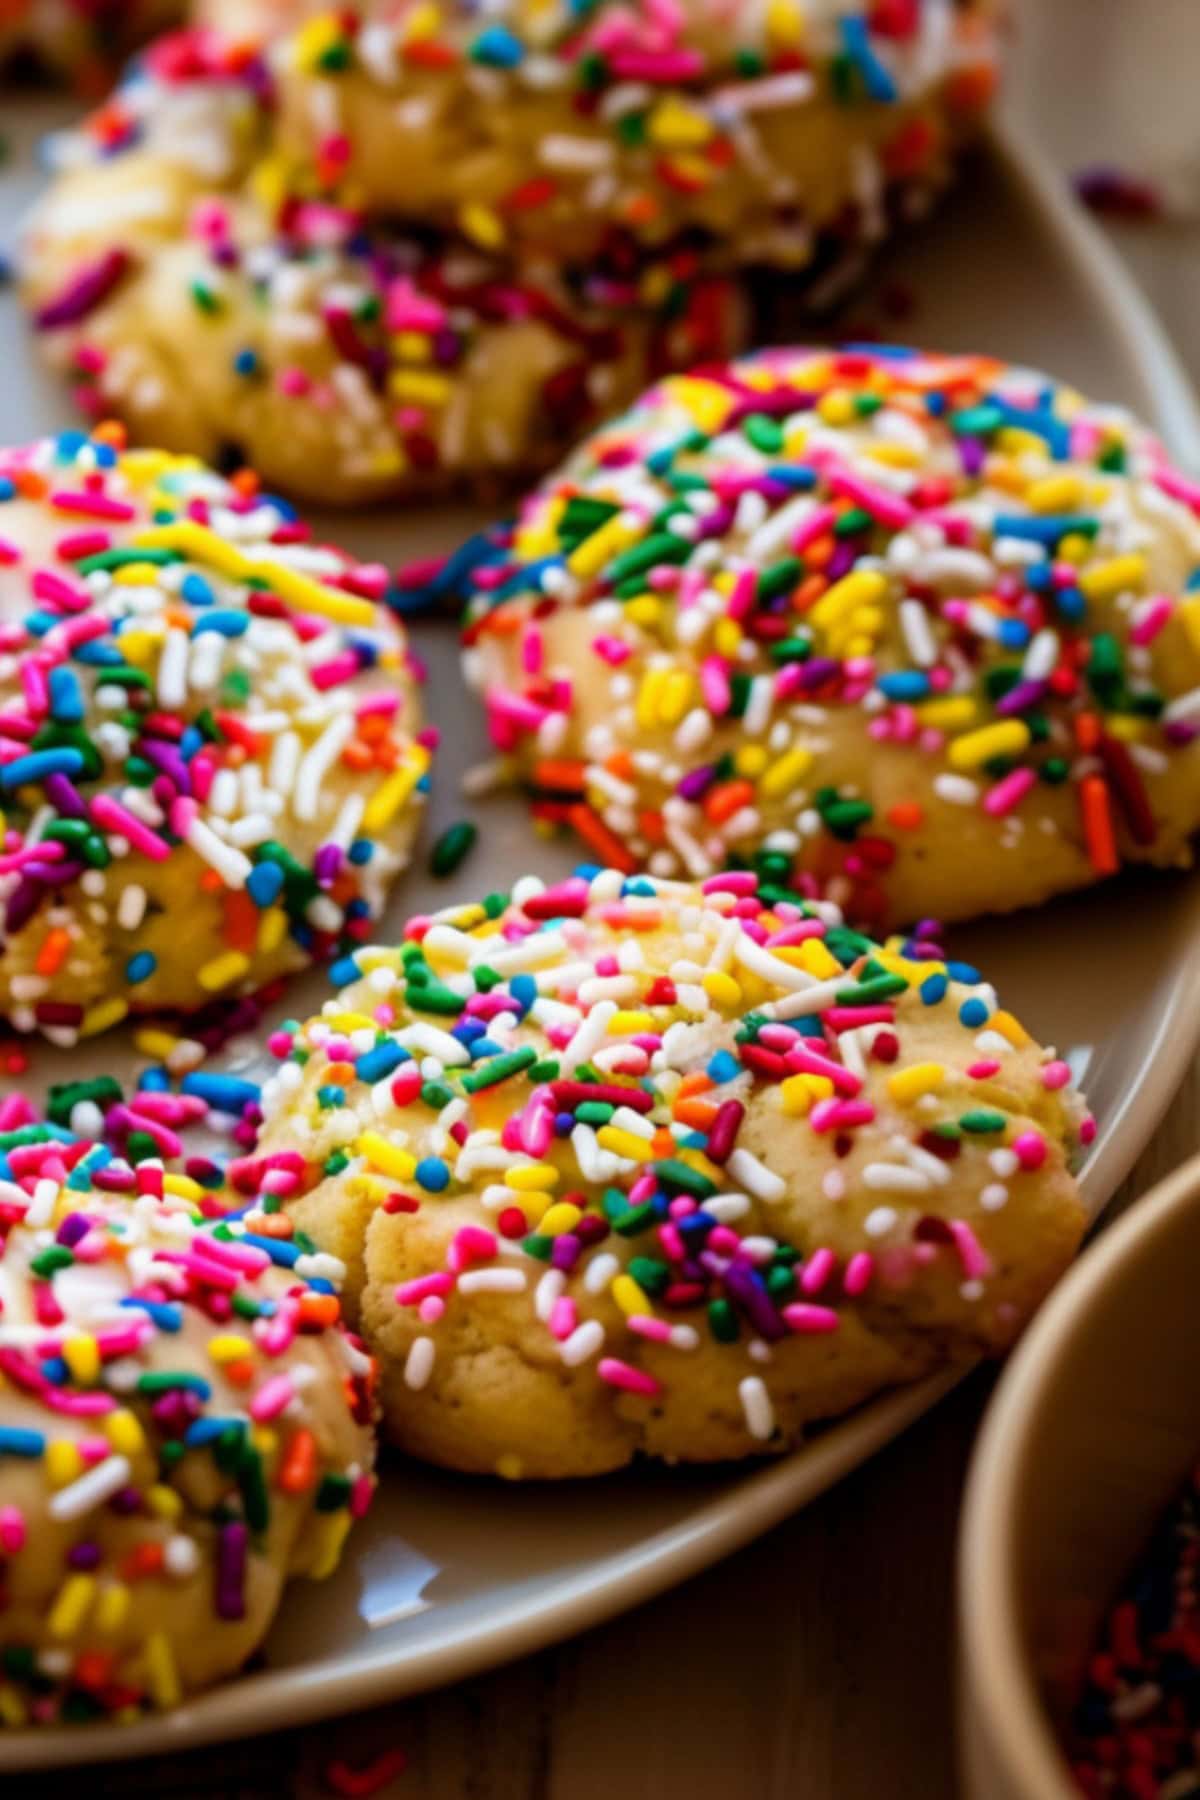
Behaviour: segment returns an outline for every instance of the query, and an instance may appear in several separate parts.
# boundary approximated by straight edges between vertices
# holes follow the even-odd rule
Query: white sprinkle
[[[167,631],[159,663],[157,689],[159,703],[166,710],[177,711],[184,705],[186,698],[186,684],[189,644],[188,634],[182,628],[172,628]]]
[[[1007,1203],[1009,1196],[1009,1191],[1003,1183],[993,1183],[984,1187],[980,1194],[980,1205],[986,1211],[993,1212],[1001,1210]]]
[[[948,773],[942,773],[935,777],[932,785],[938,796],[949,803],[963,805],[973,805],[979,798],[979,784],[967,777]]]
[[[469,1294],[485,1292],[512,1293],[524,1291],[527,1287],[527,1276],[521,1269],[472,1269],[459,1276],[457,1286],[459,1292]]]
[[[775,1202],[783,1199],[787,1191],[787,1184],[781,1177],[769,1169],[745,1147],[738,1146],[729,1157],[726,1165],[731,1176],[754,1196],[768,1202]]]
[[[576,1367],[596,1355],[603,1346],[605,1339],[604,1328],[598,1320],[588,1320],[578,1326],[560,1345],[560,1358],[568,1367]]]
[[[883,1237],[895,1228],[898,1222],[898,1214],[893,1208],[882,1206],[872,1210],[865,1218],[863,1228],[867,1235],[873,1238]]]
[[[428,1336],[419,1336],[413,1341],[405,1361],[404,1370],[405,1385],[412,1391],[419,1391],[425,1387],[432,1373],[436,1354],[434,1340]]]
[[[584,1287],[590,1294],[597,1294],[606,1290],[615,1276],[621,1272],[620,1259],[609,1251],[595,1256],[588,1265],[583,1278]]]
[[[768,1441],[774,1432],[775,1424],[774,1412],[768,1392],[762,1379],[757,1376],[748,1376],[740,1381],[738,1390],[748,1431],[752,1437],[761,1442]]]
[[[863,1184],[874,1190],[912,1193],[929,1191],[932,1184],[928,1175],[922,1171],[910,1166],[887,1163],[871,1163],[862,1170]]]
[[[213,830],[197,817],[189,825],[186,835],[186,841],[199,857],[217,871],[225,885],[230,888],[244,888],[253,866],[249,859],[239,850],[223,841]]]
[[[50,1497],[48,1511],[51,1518],[59,1522],[77,1519],[101,1505],[130,1483],[132,1475],[132,1465],[127,1457],[113,1454],[66,1487],[59,1490]]]
[[[557,1301],[561,1297],[566,1285],[566,1276],[562,1270],[551,1268],[540,1279],[535,1290],[535,1310],[537,1318],[544,1323],[548,1321]],[[508,1190],[511,1199],[513,1190]]]

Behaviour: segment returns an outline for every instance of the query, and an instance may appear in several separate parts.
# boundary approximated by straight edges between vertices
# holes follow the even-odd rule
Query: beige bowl
[[[961,1655],[959,1716],[965,1791],[971,1800],[1077,1800],[1054,1726],[1072,1704],[1077,1679],[1102,1616],[1174,1494],[1200,1457],[1200,1164],[1198,1157],[1173,1174],[1100,1238],[1051,1296],[1013,1357],[992,1401],[970,1468],[960,1545],[959,1588]]]

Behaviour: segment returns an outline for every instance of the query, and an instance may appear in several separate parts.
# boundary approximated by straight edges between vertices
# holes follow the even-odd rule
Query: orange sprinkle
[[[1090,861],[1099,875],[1109,875],[1118,871],[1119,864],[1108,789],[1102,777],[1094,774],[1083,777],[1079,785],[1080,803],[1085,843]]]
[[[261,484],[260,477],[254,469],[247,467],[242,467],[231,477],[231,484],[238,493],[246,497],[253,497],[259,492]]]
[[[666,1127],[660,1127],[655,1133],[652,1143],[654,1153],[657,1158],[666,1159],[675,1155],[678,1147],[672,1134]]]
[[[1084,754],[1092,754],[1099,750],[1102,733],[1102,724],[1099,716],[1091,712],[1079,713],[1074,722],[1074,726],[1077,748]]]
[[[718,824],[728,820],[744,807],[753,803],[754,789],[751,783],[745,780],[733,780],[722,783],[711,789],[705,800],[703,809],[706,817],[712,822]]]
[[[374,762],[375,754],[372,747],[360,739],[354,739],[348,743],[342,753],[341,761],[349,769],[360,772],[369,769]]]
[[[287,1443],[277,1476],[277,1486],[286,1493],[296,1494],[304,1492],[311,1488],[316,1478],[316,1442],[312,1431],[300,1427],[292,1435]]]
[[[198,884],[201,890],[207,893],[214,893],[221,892],[225,887],[224,880],[215,869],[208,868],[201,874]]]
[[[93,439],[120,450],[126,447],[128,439],[126,428],[121,422],[111,419],[106,419],[93,428],[91,434]]]
[[[223,1365],[222,1373],[233,1385],[244,1387],[249,1385],[255,1380],[257,1372],[253,1362],[249,1359],[239,1359]]]
[[[336,1324],[340,1314],[340,1305],[337,1295],[310,1292],[302,1295],[299,1300],[299,1321],[301,1325],[311,1325],[323,1328],[329,1328]]]
[[[224,906],[224,932],[230,948],[247,953],[252,952],[256,945],[261,915],[258,908],[246,893],[240,890],[230,890],[226,896]]]
[[[73,1680],[81,1687],[95,1689],[106,1685],[110,1678],[115,1659],[114,1653],[92,1649],[80,1653],[76,1660],[73,1672]]]
[[[534,766],[531,777],[535,786],[557,790],[582,791],[585,783],[586,767],[585,762],[561,759],[539,761]]]
[[[586,804],[579,802],[566,809],[566,821],[603,862],[625,873],[632,873],[636,867],[636,860],[625,845]]]
[[[641,834],[651,842],[661,844],[665,839],[665,827],[662,813],[656,810],[647,810],[638,813],[638,827]]]
[[[703,1071],[694,1071],[685,1075],[679,1084],[677,1092],[677,1105],[679,1100],[707,1091],[715,1085],[712,1079]]]
[[[686,1099],[682,1101],[677,1100],[673,1108],[673,1115],[680,1122],[698,1131],[707,1132],[715,1119],[718,1111],[717,1106],[711,1102],[695,1099]]]
[[[122,1579],[129,1582],[151,1577],[161,1572],[164,1560],[163,1545],[150,1540],[144,1540],[132,1548],[119,1564]]]
[[[795,610],[802,612],[809,610],[821,597],[829,586],[824,576],[814,572],[808,576],[797,586],[792,595],[792,604]]]
[[[70,949],[71,937],[66,927],[54,927],[47,931],[39,950],[34,967],[37,974],[43,976],[52,976],[60,970]]]
[[[614,752],[607,760],[604,766],[608,772],[622,779],[630,780],[634,777],[635,771],[631,752],[620,750]]]
[[[924,811],[920,803],[916,801],[897,802],[885,812],[886,821],[899,830],[907,831],[919,829],[924,819]]]

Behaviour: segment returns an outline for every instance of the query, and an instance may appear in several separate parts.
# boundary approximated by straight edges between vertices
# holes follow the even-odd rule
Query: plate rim
[[[695,1575],[753,1540],[816,1498],[925,1414],[976,1365],[969,1360],[911,1385],[885,1392],[774,1463],[757,1468],[680,1520],[620,1551],[592,1560],[559,1584],[548,1604],[518,1592],[479,1630],[453,1615],[414,1656],[397,1656],[394,1647],[380,1646],[348,1668],[341,1656],[234,1678],[163,1714],[120,1727],[102,1722],[55,1731],[42,1727],[0,1731],[0,1773],[128,1761],[271,1732],[350,1713],[476,1675],[603,1623]],[[987,147],[1020,197],[1064,245],[1068,260],[1080,271],[1144,390],[1154,425],[1178,460],[1200,472],[1200,412],[1189,378],[1162,325],[1112,246],[1071,200],[1062,176],[1031,143],[1020,123],[1002,111],[988,127]],[[1098,1220],[1157,1128],[1200,1044],[1200,957],[1181,970],[1155,1035],[1158,1078],[1127,1093],[1104,1121],[1080,1179],[1091,1216]]]

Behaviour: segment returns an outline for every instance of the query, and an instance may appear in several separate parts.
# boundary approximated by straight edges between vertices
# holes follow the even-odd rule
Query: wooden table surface
[[[377,1800],[764,1800],[940,1800],[955,1794],[953,1715],[953,1586],[957,1513],[971,1442],[993,1377],[985,1370],[970,1379],[913,1429],[819,1501],[740,1554],[657,1601],[579,1639],[445,1691],[307,1730],[102,1772],[104,1800],[311,1800],[339,1793],[328,1766],[338,1760],[362,1772],[390,1751],[403,1750],[407,1767],[376,1790]],[[1115,1204],[1127,1204],[1200,1147],[1200,1063]],[[21,1780],[21,1800],[50,1800],[95,1775]]]

